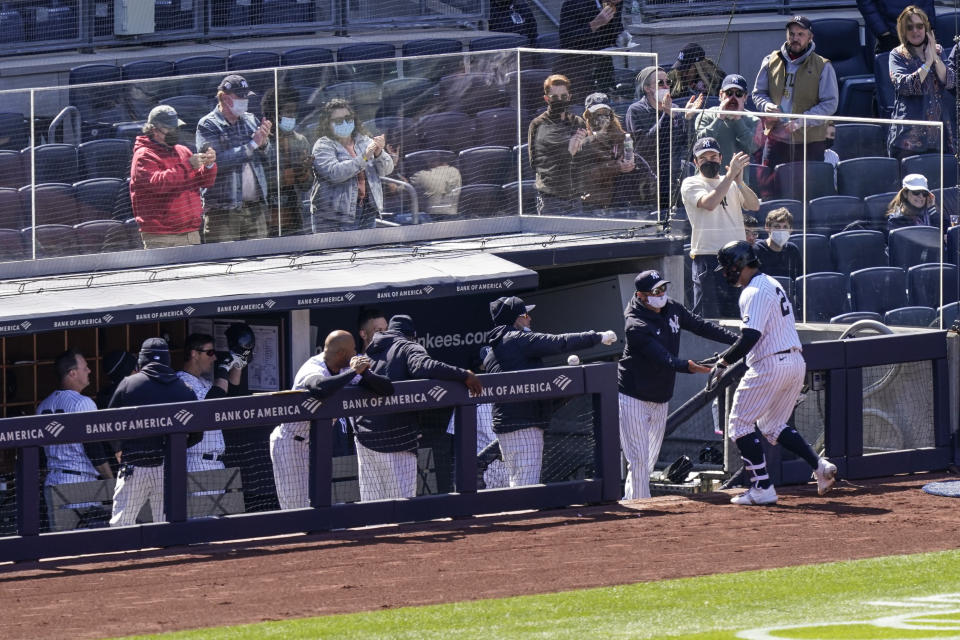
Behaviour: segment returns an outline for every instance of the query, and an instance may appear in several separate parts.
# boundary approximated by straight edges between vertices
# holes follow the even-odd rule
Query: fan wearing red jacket
[[[132,157],[130,190],[133,212],[138,224],[143,244],[146,249],[200,244],[203,210],[200,189],[212,186],[216,177],[216,152],[213,148],[194,154],[186,146],[178,144],[180,126],[184,124],[172,106],[159,105],[150,112],[141,136],[136,138]]]

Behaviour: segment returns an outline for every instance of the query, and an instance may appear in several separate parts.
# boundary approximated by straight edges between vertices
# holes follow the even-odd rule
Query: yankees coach
[[[529,312],[535,307],[525,305],[522,299],[515,297],[500,297],[490,304],[490,312],[495,326],[487,335],[487,341],[491,348],[483,364],[489,374],[543,368],[543,357],[592,347],[600,343],[611,345],[618,339],[614,331],[555,334],[532,332]],[[493,430],[497,435],[512,487],[539,483],[545,430],[551,417],[539,401],[499,403],[493,404]]]
[[[702,337],[727,344],[736,343],[737,335],[694,314],[667,296],[668,281],[663,279],[658,271],[646,270],[635,278],[636,293],[625,309],[625,347],[618,366],[619,414],[621,445],[628,464],[624,499],[650,498],[649,479],[659,455],[665,431],[669,400],[673,395],[676,372],[691,373],[709,373],[710,369],[691,360],[679,358],[680,330],[684,329]]]

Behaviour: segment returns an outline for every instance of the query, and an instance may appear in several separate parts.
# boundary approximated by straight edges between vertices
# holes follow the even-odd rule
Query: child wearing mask
[[[789,240],[792,231],[793,217],[789,210],[781,207],[768,212],[764,226],[768,237],[755,243],[754,248],[761,263],[763,272],[771,276],[788,278],[792,284],[801,273],[801,256],[799,248]],[[788,289],[787,293],[792,295],[792,291]]]

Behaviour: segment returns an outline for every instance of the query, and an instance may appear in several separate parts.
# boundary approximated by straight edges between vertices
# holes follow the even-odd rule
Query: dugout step
[[[662,476],[660,472],[656,472],[651,476],[650,485],[651,496],[674,495],[687,495],[711,493],[719,489],[724,479],[723,471],[712,471],[691,472],[684,483],[673,483]]]

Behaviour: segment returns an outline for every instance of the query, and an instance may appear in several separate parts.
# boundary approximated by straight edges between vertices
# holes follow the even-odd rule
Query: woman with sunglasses
[[[895,93],[892,118],[896,120],[922,120],[945,123],[944,148],[940,144],[940,131],[935,127],[919,125],[891,125],[888,141],[889,156],[899,159],[923,153],[952,153],[952,106],[948,104],[946,91],[955,87],[955,72],[941,61],[942,48],[937,43],[926,13],[912,4],[904,9],[897,21],[897,31],[901,44],[890,52],[889,70]]]
[[[888,231],[901,227],[917,225],[932,226],[939,226],[938,214],[935,205],[935,196],[929,191],[927,179],[922,174],[909,174],[902,179],[902,188],[892,200],[887,211],[887,227]]]
[[[370,137],[360,124],[353,109],[346,100],[335,98],[326,103],[321,109],[319,129],[322,134],[312,148],[314,179],[311,195],[311,213],[314,232],[349,230],[375,227],[377,218],[383,209],[383,193],[380,178],[388,175],[394,170],[394,160],[386,150],[385,135]]]
[[[575,171],[585,210],[601,210],[610,206],[617,177],[622,173],[630,173],[635,167],[632,156],[628,161],[624,155],[625,134],[617,116],[613,111],[608,96],[602,93],[592,93],[586,99],[583,117],[587,124],[587,135],[576,158]]]

